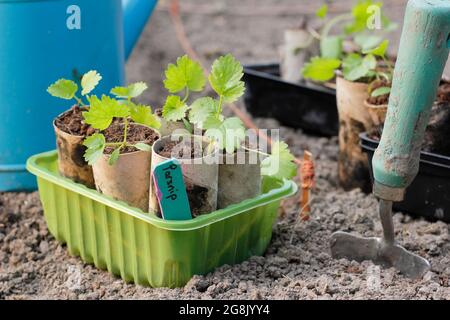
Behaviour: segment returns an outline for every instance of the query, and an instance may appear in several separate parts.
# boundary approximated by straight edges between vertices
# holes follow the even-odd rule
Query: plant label
[[[152,174],[158,200],[163,218],[166,220],[188,220],[192,219],[192,216],[185,185],[182,173],[182,169],[179,161],[173,158],[158,164],[154,169]]]

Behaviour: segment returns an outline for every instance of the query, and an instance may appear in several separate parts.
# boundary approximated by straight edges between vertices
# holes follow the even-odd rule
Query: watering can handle
[[[402,201],[405,188],[409,185],[418,173],[421,147],[423,139],[437,91],[449,53],[450,17],[450,1],[434,0],[410,0],[407,5],[399,52],[394,74],[387,115],[380,143],[373,158],[374,190],[375,195],[385,200]]]

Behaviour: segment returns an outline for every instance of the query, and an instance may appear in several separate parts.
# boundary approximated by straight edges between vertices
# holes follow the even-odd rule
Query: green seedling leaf
[[[386,16],[382,16],[383,26],[383,31],[387,33],[392,32],[398,29],[398,23],[393,22],[389,20]]]
[[[184,118],[182,120],[186,130],[190,133],[192,134],[194,131],[194,129],[192,125],[189,121]]]
[[[373,76],[373,71],[375,70],[377,63],[375,57],[372,55],[368,55],[363,58],[363,57],[358,54],[351,54],[345,58],[343,62],[343,70],[344,78],[349,81],[356,81],[366,77],[370,77]]]
[[[392,73],[388,73],[379,71],[377,72],[379,76],[385,78],[388,82],[392,82],[393,73],[392,75]]]
[[[99,83],[102,78],[102,77],[97,71],[93,70],[86,73],[81,80],[82,92],[81,94],[84,96],[92,92]]]
[[[78,85],[73,81],[64,79],[60,79],[48,87],[47,92],[52,96],[67,100],[70,100],[74,98],[76,93],[78,90]]]
[[[183,102],[179,96],[173,96],[173,95],[167,97],[165,104],[163,107],[163,111],[162,112],[164,119],[175,122],[180,120],[186,117],[186,113],[188,109],[188,106]]]
[[[294,162],[295,157],[291,154],[286,143],[277,141],[272,144],[272,150],[271,155],[262,161],[261,166],[261,173],[266,176],[271,176],[278,179],[291,179],[296,176],[297,171],[297,167]]]
[[[112,122],[115,117],[120,118],[127,118],[130,114],[130,108],[124,104],[120,104],[117,100],[111,98],[103,94],[101,101],[95,96],[89,96],[90,107],[88,111],[83,112],[83,116],[86,123],[91,125],[95,129],[104,130],[110,126]]]
[[[313,57],[310,62],[306,64],[302,71],[303,76],[305,79],[309,79],[314,81],[325,82],[330,80],[335,77],[335,72],[341,65],[341,61],[337,59],[332,59],[316,57]]]
[[[130,108],[130,115],[132,120],[137,123],[140,124],[147,126],[151,128],[158,129],[161,127],[161,123],[157,116],[153,113],[151,108],[149,106],[139,105],[132,105]]]
[[[245,127],[242,121],[237,117],[230,117],[232,118],[225,119],[223,123],[223,128],[226,134],[225,137],[225,148],[228,153],[233,153],[241,144],[245,139]]]
[[[227,153],[234,153],[244,140],[245,138],[245,128],[242,122],[238,117],[232,117],[224,120],[221,124],[214,128],[210,127],[205,133],[205,135],[218,143],[218,147],[222,150],[225,149]],[[217,121],[216,124],[220,124]]]
[[[187,88],[191,91],[196,92],[202,91],[204,87],[206,82],[206,78],[203,72],[201,65],[191,59],[186,55],[178,58],[176,64],[170,64],[165,72],[166,78],[164,81],[164,85],[167,90],[171,93],[177,93]]]
[[[374,2],[371,0],[360,0],[352,9],[353,21],[349,24],[345,26],[345,33],[350,34],[355,33],[363,31],[367,28],[367,22],[370,18],[373,13],[368,9],[372,6],[377,6],[381,9],[383,2]]]
[[[354,42],[360,47],[362,51],[368,50],[376,47],[383,41],[382,37],[378,36],[370,35],[366,33],[362,33],[357,35],[354,37]]]
[[[241,80],[243,76],[243,68],[239,61],[236,60],[230,53],[217,59],[213,64],[211,73],[209,76],[209,82],[216,93],[226,102],[231,103],[236,101],[244,94],[245,88],[244,82]]]
[[[341,57],[343,49],[342,40],[342,38],[338,36],[330,36],[323,38],[320,43],[321,57],[326,58],[333,59],[337,59]]]
[[[106,143],[105,138],[103,134],[97,133],[93,135],[88,137],[84,140],[83,145],[87,147],[87,148],[84,155],[85,160],[87,161],[89,165],[93,165],[103,154],[105,147]]]
[[[191,108],[189,114],[189,118],[190,122],[198,126],[198,127],[202,127],[204,122],[213,114],[217,111],[218,105],[217,101],[210,97],[204,97],[196,100],[192,103]]]
[[[129,85],[126,87],[116,87],[112,89],[110,93],[114,95],[119,98],[129,99],[138,97],[139,96],[146,90],[149,88],[145,82],[138,82]]]
[[[118,161],[120,155],[121,147],[117,147],[110,156],[108,162],[108,164],[112,166],[113,165]]]
[[[219,128],[222,124],[224,120],[224,117],[220,115],[218,117],[215,115],[211,115],[203,122],[202,129],[208,130],[209,129],[215,129]]]
[[[151,146],[145,143],[139,142],[141,143],[137,143],[133,146],[139,150],[147,152],[150,152],[152,148]]]
[[[316,11],[316,16],[320,18],[321,19],[325,19],[327,15],[328,11],[328,5],[324,4]]]
[[[382,87],[375,89],[371,94],[372,97],[377,97],[385,95],[390,94],[391,90],[391,88],[389,87]]]
[[[366,50],[363,51],[364,54],[369,54],[383,58],[385,57],[387,50],[387,49],[389,45],[389,41],[387,40],[385,40],[376,47],[372,49]]]

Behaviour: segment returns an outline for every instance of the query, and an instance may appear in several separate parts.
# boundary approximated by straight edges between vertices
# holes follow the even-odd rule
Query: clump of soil
[[[190,183],[186,181],[185,185],[191,210],[191,213],[194,218],[200,215],[201,215],[200,210],[202,208],[208,197],[208,189],[204,187]]]
[[[437,98],[436,102],[432,108],[429,122],[425,132],[424,139],[422,146],[422,150],[428,152],[438,153],[438,154],[450,156],[450,139],[447,138],[450,136],[450,83],[446,82],[443,82],[438,89]],[[379,141],[382,133],[381,128],[375,128],[367,133],[369,138]]]
[[[450,103],[450,82],[443,81],[439,87],[438,89],[437,96],[437,103]]]
[[[157,132],[150,128],[142,125],[136,125],[132,123],[128,125],[127,136],[127,143],[134,144],[140,142],[145,143],[151,146],[159,137]],[[114,122],[110,127],[103,131],[105,138],[108,143],[122,142],[124,137],[124,123]],[[139,151],[134,147],[128,146],[121,149],[120,153],[123,154]],[[108,146],[105,150],[105,154],[111,154],[115,149]]]
[[[377,105],[384,105],[388,104],[389,98],[389,94],[379,96],[375,97],[369,96],[368,100],[367,100],[370,104]],[[380,79],[382,80],[377,80],[372,83],[370,93],[381,87],[391,87],[391,83],[389,82],[385,79]]]
[[[163,113],[162,112],[162,108],[158,108],[154,111],[155,113],[158,117],[162,117]]]
[[[84,119],[82,113],[88,109],[85,107],[81,107],[76,105],[72,107],[72,108],[55,119],[55,124],[58,128],[67,133],[72,135],[81,136],[87,136],[92,135],[95,131],[89,124],[84,123]]]
[[[175,141],[172,141],[166,144],[160,150],[156,150],[158,154],[166,158],[170,158],[174,157],[178,159],[194,159],[203,157],[203,149],[201,143],[192,139],[189,141],[183,141],[179,142]]]
[[[433,106],[428,126],[426,130],[423,144],[422,148],[424,151],[438,153],[444,155],[450,155],[450,104],[447,102],[442,102],[436,104]],[[449,99],[449,96],[440,96],[444,99]]]

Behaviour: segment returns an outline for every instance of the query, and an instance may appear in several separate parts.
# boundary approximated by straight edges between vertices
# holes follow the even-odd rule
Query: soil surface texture
[[[72,135],[81,136],[88,136],[94,133],[96,131],[92,127],[85,123],[84,124],[84,119],[82,113],[87,109],[76,105],[71,108],[71,109],[64,113],[59,117],[55,119],[55,125],[63,131]]]
[[[133,123],[128,124],[127,137],[127,143],[134,144],[140,142],[145,143],[151,146],[159,137],[157,132],[150,128],[142,125],[137,125]],[[122,142],[124,138],[124,123],[115,122],[107,129],[103,133],[107,142]],[[122,154],[134,152],[139,150],[136,147],[128,146],[120,149],[120,153]],[[115,149],[108,146],[105,150],[105,154],[111,154]]]
[[[281,138],[287,142],[296,156],[302,156],[305,149],[313,153],[316,169],[316,187],[312,190],[311,221],[299,222],[298,196],[285,201],[279,211],[280,216],[273,228],[273,238],[264,256],[251,258],[247,261],[234,266],[223,266],[208,275],[193,277],[185,287],[176,289],[154,289],[129,284],[68,254],[65,246],[59,245],[49,233],[45,223],[38,193],[0,193],[0,299],[228,299],[450,299],[450,254],[449,225],[442,222],[428,222],[421,219],[415,220],[403,213],[395,213],[394,220],[397,239],[405,248],[431,260],[432,270],[422,280],[409,280],[393,269],[383,269],[370,262],[359,263],[352,261],[331,259],[328,240],[333,232],[340,230],[353,232],[365,236],[380,236],[382,231],[378,216],[378,205],[376,199],[357,190],[346,192],[337,186],[338,139],[307,136],[300,130],[281,127]],[[275,0],[183,0],[181,10],[187,31],[194,47],[208,63],[221,54],[230,52],[245,63],[273,62],[278,60],[278,45],[282,42],[282,30],[296,25],[302,12],[308,12],[312,17],[321,4],[321,1]],[[161,107],[167,94],[161,83],[164,67],[184,53],[176,40],[167,9],[167,0],[161,2],[127,65],[129,81],[147,81],[151,87],[144,95],[143,102]],[[386,13],[401,23],[406,0],[385,1]],[[278,122],[268,119],[256,119],[260,128],[280,128]],[[333,3],[333,13],[348,9],[352,1],[342,0]],[[391,38],[394,49],[400,36],[397,32]]]
[[[440,103],[450,103],[450,82],[442,82],[438,89],[437,96],[437,102]]]
[[[192,159],[201,158],[203,155],[203,150],[202,145],[198,142],[191,141],[189,142],[183,141],[179,142],[175,141],[171,141],[162,146],[162,149],[158,150],[158,154],[166,158],[170,158],[174,157],[178,159]]]

